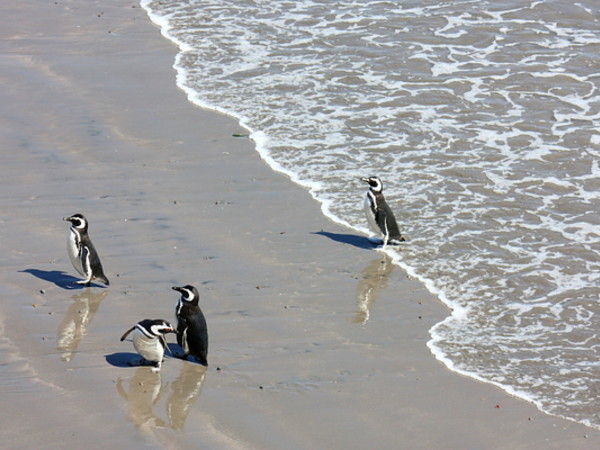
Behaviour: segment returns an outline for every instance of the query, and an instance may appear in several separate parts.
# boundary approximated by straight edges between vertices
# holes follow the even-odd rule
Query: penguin
[[[167,348],[167,343],[164,335],[168,333],[174,333],[175,331],[172,325],[167,321],[160,319],[146,319],[139,322],[134,326],[128,330],[121,336],[120,341],[124,341],[129,334],[134,330],[133,341],[133,346],[143,359],[140,365],[147,361],[154,366],[152,371],[159,371],[163,360],[164,352]]]
[[[383,185],[380,179],[375,176],[361,178],[361,180],[369,184],[370,187],[364,201],[364,208],[370,228],[376,233],[383,235],[383,248],[388,244],[396,245],[405,241],[400,232],[395,218],[391,209],[387,203],[383,194]]]
[[[206,321],[204,316],[199,306],[199,294],[196,288],[190,285],[181,287],[173,286],[172,289],[182,293],[176,307],[177,329],[177,342],[185,353],[181,356],[184,360],[191,354],[201,365],[208,366],[207,360],[208,344],[208,335]]]
[[[104,275],[102,265],[97,252],[88,235],[88,220],[81,214],[75,214],[71,216],[62,219],[71,223],[70,232],[68,237],[67,246],[69,256],[72,263],[77,272],[86,279],[77,282],[75,284],[90,286],[92,280],[96,279],[108,286],[109,282],[108,278]]]

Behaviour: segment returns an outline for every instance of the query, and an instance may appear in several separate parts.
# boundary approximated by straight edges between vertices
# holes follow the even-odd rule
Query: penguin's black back
[[[206,321],[203,313],[198,305],[188,304],[184,302],[177,316],[178,321],[177,330],[177,340],[179,345],[184,348],[183,340],[185,336],[187,342],[188,352],[197,359],[200,364],[207,366],[208,340],[208,334]]]

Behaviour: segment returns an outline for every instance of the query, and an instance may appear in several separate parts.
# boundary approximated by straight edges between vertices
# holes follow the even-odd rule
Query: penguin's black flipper
[[[382,232],[387,239],[387,242],[392,243],[396,243],[405,241],[401,234],[395,217],[392,211],[386,203],[382,207],[378,208],[375,214],[375,219]],[[385,237],[384,241],[386,241]]]
[[[178,316],[178,321],[176,333],[177,338],[177,342],[178,344],[182,349],[185,348],[184,343],[184,342],[187,338],[187,333],[188,325],[187,321],[184,317]]]
[[[135,325],[132,327],[123,334],[120,339],[121,342],[125,340],[128,335],[137,327]]]
[[[96,250],[91,242],[88,243],[90,249],[86,248],[85,251],[87,253],[86,258],[86,263],[89,267],[93,276],[108,286],[110,284],[108,279],[104,273],[102,265],[100,259]]]

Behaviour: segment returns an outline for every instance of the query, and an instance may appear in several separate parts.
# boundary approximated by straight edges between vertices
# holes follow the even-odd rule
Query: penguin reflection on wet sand
[[[110,292],[107,290],[95,290],[90,288],[86,288],[70,298],[73,300],[68,308],[66,314],[59,327],[56,341],[57,345],[57,350],[62,353],[61,359],[65,361],[71,361],[76,353],[80,342],[87,333],[89,327],[101,303]]]
[[[388,244],[395,245],[405,241],[400,232],[394,215],[391,209],[387,203],[383,194],[383,185],[380,179],[375,176],[361,178],[361,180],[369,184],[370,186],[364,201],[364,208],[369,225],[372,231],[383,236],[383,248]]]
[[[69,256],[72,263],[77,272],[86,279],[77,282],[75,284],[90,286],[92,280],[96,279],[108,286],[110,282],[104,274],[102,265],[98,254],[88,235],[88,220],[81,214],[75,214],[71,216],[62,219],[71,223],[70,232],[68,237],[67,246]]]
[[[185,360],[190,354],[202,365],[207,366],[208,336],[206,321],[204,316],[199,306],[199,294],[196,288],[190,285],[181,287],[173,286],[172,289],[182,293],[176,307],[177,329],[177,342],[185,353],[179,356]]]
[[[143,359],[139,365],[143,365],[146,361],[153,365],[153,371],[159,371],[163,360],[164,353],[167,348],[167,343],[164,335],[168,333],[174,333],[174,329],[170,323],[161,319],[146,319],[141,321],[124,333],[119,341],[124,341],[129,334],[133,331],[133,346]]]
[[[364,324],[369,320],[371,308],[375,302],[379,292],[387,286],[389,276],[394,268],[391,258],[385,253],[383,259],[377,258],[374,260],[363,270],[361,279],[357,287],[357,310],[352,322],[360,324]]]
[[[185,423],[193,406],[200,396],[208,367],[197,364],[182,364],[181,372],[177,379],[171,382],[171,392],[166,402],[166,409],[170,425],[174,430],[183,431]]]
[[[117,392],[127,401],[128,411],[128,419],[140,428],[139,429],[147,433],[153,433],[155,429],[169,426],[154,410],[162,396],[163,392],[167,384],[162,383],[160,371],[149,371],[139,367],[135,372],[134,376],[126,384],[122,378],[118,378],[116,384]]]

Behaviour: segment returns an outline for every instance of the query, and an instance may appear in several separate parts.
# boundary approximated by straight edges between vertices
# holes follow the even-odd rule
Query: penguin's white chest
[[[136,329],[133,336],[133,345],[135,349],[145,360],[155,362],[162,362],[164,354],[164,349],[158,338],[150,338],[148,337],[140,331]]]
[[[85,276],[81,260],[80,243],[79,237],[77,233],[71,229],[68,236],[67,242],[67,246],[68,254],[73,266],[80,275]]]
[[[374,233],[378,234],[382,233],[378,225],[377,225],[373,211],[372,205],[375,201],[370,192],[368,192],[364,199],[363,207],[369,226]]]

